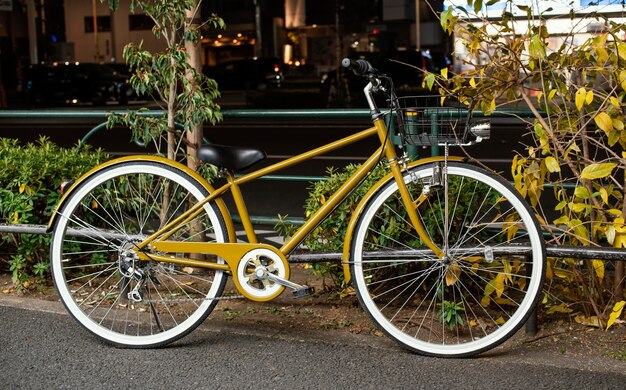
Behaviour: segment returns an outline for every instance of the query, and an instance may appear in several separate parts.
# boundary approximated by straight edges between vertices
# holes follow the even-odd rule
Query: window
[[[153,28],[154,24],[153,20],[149,16],[142,14],[138,14],[134,15],[129,15],[129,31],[146,30],[150,30]]]
[[[97,24],[97,32],[111,32],[111,16],[97,16],[96,20]],[[88,16],[84,18],[85,28],[85,33],[94,33],[93,16]]]

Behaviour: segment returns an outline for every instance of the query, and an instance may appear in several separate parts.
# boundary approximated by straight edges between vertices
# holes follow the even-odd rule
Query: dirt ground
[[[230,322],[258,327],[272,329],[286,328],[304,332],[308,330],[362,334],[371,334],[377,337],[386,337],[378,330],[359,306],[356,296],[350,294],[340,298],[337,293],[324,292],[323,281],[298,265],[294,265],[292,269],[293,280],[316,287],[317,292],[313,296],[295,299],[287,291],[273,301],[266,303],[253,302],[243,299],[221,301],[207,321]],[[530,350],[534,352],[540,350],[578,357],[588,357],[621,361],[626,362],[626,323],[619,321],[607,331],[578,323],[574,319],[575,315],[548,315],[539,314],[538,325],[538,332],[533,336],[526,335],[523,328],[505,347],[521,351]],[[52,301],[59,300],[53,286],[31,286],[24,290],[18,291],[11,281],[10,274],[0,274],[0,299],[5,295]],[[226,295],[236,295],[236,291],[229,281]]]

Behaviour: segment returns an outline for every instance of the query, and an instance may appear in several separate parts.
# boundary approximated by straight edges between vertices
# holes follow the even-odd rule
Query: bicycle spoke
[[[207,269],[194,269],[173,263],[165,264],[141,259],[136,252],[137,245],[149,234],[182,215],[193,205],[203,200],[207,193],[202,185],[180,171],[159,162],[130,161],[112,165],[94,173],[70,194],[60,213],[59,226],[55,230],[51,252],[53,273],[56,285],[71,314],[88,330],[107,341],[126,346],[163,345],[181,337],[200,324],[214,307],[226,281],[224,272]],[[210,236],[211,241],[223,242],[227,237],[222,218],[213,204],[207,203],[202,212],[182,226],[170,239],[177,241],[200,241]],[[144,250],[144,258],[150,259],[151,252]]]
[[[537,278],[542,279],[543,245],[534,220],[524,204],[510,187],[477,169],[450,163],[448,174],[448,185],[432,189],[415,207],[426,236],[420,237],[413,229],[413,224],[405,219],[396,185],[391,178],[388,187],[382,187],[367,204],[353,240],[351,263],[358,297],[372,318],[391,336],[411,350],[439,356],[462,356],[480,352],[500,343],[516,331],[530,312],[539,294]],[[429,183],[432,170],[419,167],[407,175],[412,198],[417,200],[422,189],[420,178]],[[446,249],[443,258],[438,258],[424,243],[426,239]],[[444,197],[443,188],[448,188],[450,193]]]

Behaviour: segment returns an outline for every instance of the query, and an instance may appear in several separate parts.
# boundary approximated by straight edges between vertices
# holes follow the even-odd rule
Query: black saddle
[[[234,172],[243,170],[266,158],[266,154],[264,150],[256,148],[231,146],[213,144],[200,146],[197,153],[199,159],[204,162],[214,165],[220,168],[224,168]]]

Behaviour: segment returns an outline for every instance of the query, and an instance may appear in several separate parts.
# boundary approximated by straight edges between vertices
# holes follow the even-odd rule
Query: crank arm
[[[283,286],[293,289],[293,293],[294,297],[299,297],[309,295],[314,292],[314,288],[309,286],[303,285],[298,284],[268,272],[265,274],[265,278]]]

